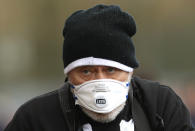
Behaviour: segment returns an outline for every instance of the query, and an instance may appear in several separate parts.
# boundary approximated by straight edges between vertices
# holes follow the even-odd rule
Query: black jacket
[[[14,116],[11,122],[9,123],[4,131],[78,131],[75,128],[75,122],[78,120],[75,120],[75,111],[74,100],[70,91],[69,84],[65,83],[63,87],[60,89],[44,95],[35,98],[22,105],[17,111]],[[166,86],[160,85],[159,83],[141,79],[136,77],[134,77],[131,82],[133,89],[133,99],[137,100],[141,108],[146,116],[147,120],[152,131],[195,131],[192,127],[189,113],[187,109],[180,98],[173,92],[173,90]],[[135,130],[140,131],[143,129],[136,128],[136,126],[140,125],[139,120],[135,120]],[[143,125],[143,123],[140,124]]]

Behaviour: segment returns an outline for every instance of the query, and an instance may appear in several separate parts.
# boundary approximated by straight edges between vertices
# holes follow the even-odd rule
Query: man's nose
[[[98,72],[95,74],[95,78],[93,79],[105,79],[106,78],[103,72]]]

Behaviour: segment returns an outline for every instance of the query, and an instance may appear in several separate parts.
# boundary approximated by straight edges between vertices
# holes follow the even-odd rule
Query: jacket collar
[[[75,120],[75,110],[76,112],[75,103],[74,105],[75,101],[72,94],[70,90],[71,89],[70,86],[71,86],[67,81],[58,91],[60,103],[62,111],[63,111],[64,117],[69,129],[69,131],[75,131],[75,125],[76,127]]]

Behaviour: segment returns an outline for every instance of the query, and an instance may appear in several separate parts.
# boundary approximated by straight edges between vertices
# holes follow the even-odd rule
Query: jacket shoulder
[[[45,106],[49,107],[48,106],[52,105],[52,104],[57,102],[58,100],[58,95],[57,90],[54,90],[54,91],[43,94],[39,96],[33,98],[23,104],[20,108],[28,109],[29,108],[39,108],[41,105],[41,107]]]
[[[146,98],[147,97],[149,99],[158,100],[153,98],[156,98],[161,97],[161,100],[163,96],[166,97],[168,95],[170,95],[174,97],[178,97],[177,96],[173,90],[168,86],[160,84],[159,82],[143,79],[139,77],[134,77],[132,81],[134,90],[135,90],[135,93],[141,93],[142,96]]]
[[[180,97],[169,87],[161,84],[158,82],[142,79],[138,77],[134,77],[132,81],[133,89],[134,93],[134,97],[138,97],[137,98],[148,117],[150,121],[151,125],[153,125],[153,127],[157,127],[157,125],[161,124],[161,126],[164,126],[165,130],[179,130],[186,129],[186,131],[191,131],[192,129],[191,123],[190,120],[190,115],[188,110],[185,105],[182,101]]]
[[[138,77],[134,77],[132,81],[134,93],[134,96],[138,98],[139,102],[146,108],[154,111],[155,112],[161,111],[160,110],[164,107],[165,107],[168,101],[170,102],[170,99],[177,103],[178,99],[180,102],[180,99],[174,91],[169,87],[165,85],[163,85],[158,82],[153,81],[144,79]],[[161,109],[159,109],[160,107]]]

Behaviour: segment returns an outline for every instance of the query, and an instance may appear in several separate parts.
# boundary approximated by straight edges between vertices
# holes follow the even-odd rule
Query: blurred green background
[[[135,18],[137,25],[137,33],[133,38],[135,44],[137,57],[140,63],[140,67],[134,72],[141,77],[159,81],[170,86],[177,91],[184,101],[192,111],[195,107],[193,100],[194,98],[195,79],[195,43],[195,7],[194,9],[195,1],[193,0],[135,0],[79,0],[0,0],[0,126],[5,126],[7,122],[11,119],[17,108],[26,101],[36,96],[58,88],[63,84],[64,78],[63,72],[62,51],[63,40],[62,33],[64,23],[67,17],[71,15],[75,10],[86,9],[100,3],[109,4],[117,4],[125,11],[129,12]]]

